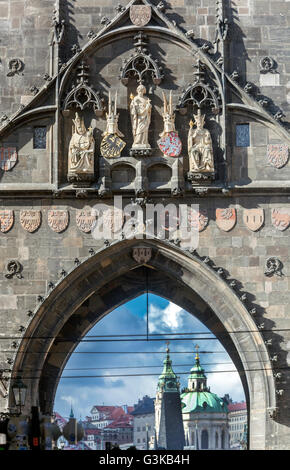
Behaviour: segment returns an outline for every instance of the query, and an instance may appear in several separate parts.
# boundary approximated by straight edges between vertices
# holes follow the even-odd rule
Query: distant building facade
[[[127,414],[114,421],[107,426],[101,430],[101,449],[104,450],[106,442],[110,442],[112,446],[118,446],[123,449],[133,446],[133,416]]]
[[[248,419],[246,402],[245,401],[237,403],[230,403],[228,406],[229,433],[230,439],[230,448],[235,449],[240,449],[244,448],[245,444],[245,439],[244,435],[245,431],[245,427],[247,427]]]
[[[216,394],[212,393],[207,385],[207,378],[202,367],[201,367],[198,353],[196,353],[195,364],[191,370],[188,379],[188,386],[181,395],[183,421],[186,443],[186,447],[202,450],[210,450],[229,449],[229,442],[228,411],[226,402]]]
[[[136,448],[141,450],[145,450],[149,448],[150,444],[154,438],[155,434],[155,420],[154,399],[146,395],[134,406],[134,411],[130,414],[132,414],[134,418],[133,425],[133,443]]]

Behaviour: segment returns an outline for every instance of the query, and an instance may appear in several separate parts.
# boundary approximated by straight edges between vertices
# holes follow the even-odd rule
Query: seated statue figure
[[[201,114],[200,108],[196,116],[194,114],[195,122],[191,121],[190,124],[190,129],[188,135],[188,142],[189,164],[189,171],[194,173],[197,172],[205,172],[214,173],[214,165],[213,150],[212,141],[210,133],[207,129],[204,129],[205,116]],[[193,126],[196,125],[196,128]]]
[[[91,127],[87,130],[84,124],[84,121],[77,112],[75,115],[73,131],[69,146],[68,165],[68,177],[69,181],[86,180],[91,180],[94,175],[94,154],[95,142],[93,136],[93,131]]]

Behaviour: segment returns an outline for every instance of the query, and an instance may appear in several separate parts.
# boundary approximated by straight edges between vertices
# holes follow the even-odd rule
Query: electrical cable
[[[160,373],[155,373],[145,374],[139,373],[141,374],[123,374],[101,375],[75,376],[61,376],[59,380],[66,379],[73,379],[94,378],[106,378],[106,379],[110,378],[131,377],[159,376],[160,376]],[[205,374],[236,373],[240,373],[262,371],[273,371],[269,368],[255,368],[253,369],[245,369],[241,371],[237,369],[233,370],[207,371],[204,371]],[[41,378],[39,377],[26,377],[25,375],[24,380],[35,380]],[[290,366],[286,366],[284,367],[280,367],[274,370],[290,370]],[[189,372],[178,372],[178,375],[187,375],[190,373]],[[42,379],[43,378],[51,378],[51,376],[40,375]],[[18,377],[13,375],[9,378],[15,379]]]

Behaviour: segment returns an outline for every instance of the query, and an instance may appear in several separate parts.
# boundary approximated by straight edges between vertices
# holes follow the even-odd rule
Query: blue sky
[[[160,341],[146,341],[143,336],[142,341],[97,341],[91,336],[110,335],[146,335],[146,295],[142,295],[114,310],[91,329],[85,338],[85,342],[80,343],[71,356],[64,371],[57,390],[54,409],[63,416],[68,417],[72,403],[76,418],[88,416],[93,405],[132,405],[145,395],[155,396],[158,377],[162,370],[166,347],[166,336]],[[194,345],[198,344],[201,351],[211,351],[207,354],[200,354],[201,362],[207,374],[208,384],[213,392],[221,396],[228,392],[234,401],[244,400],[244,394],[238,372],[221,372],[236,370],[225,350],[217,340],[186,340],[170,341],[170,348],[174,371],[180,376],[181,387],[187,386],[187,377],[194,362]],[[149,333],[156,335],[175,333],[194,333],[197,339],[196,333],[203,333],[200,337],[206,337],[214,338],[207,328],[193,316],[178,306],[162,298],[149,294]],[[125,374],[157,374],[152,376],[148,375],[125,377],[117,377]],[[63,378],[70,376],[85,376],[81,378]],[[119,336],[119,339],[133,339],[128,337]],[[153,339],[161,336],[152,336]]]

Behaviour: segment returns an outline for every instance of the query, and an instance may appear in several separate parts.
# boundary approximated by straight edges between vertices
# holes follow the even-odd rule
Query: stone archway
[[[42,412],[51,413],[58,382],[69,356],[83,336],[102,318],[116,307],[145,292],[146,288],[145,277],[149,272],[149,291],[172,301],[196,316],[217,336],[229,354],[240,374],[248,404],[250,444],[250,449],[264,449],[270,446],[271,422],[268,417],[268,409],[276,407],[274,380],[269,356],[263,340],[253,320],[244,305],[224,280],[198,258],[169,243],[156,240],[124,240],[116,242],[87,259],[64,278],[54,289],[39,308],[27,331],[18,351],[13,372],[16,377],[19,370],[28,387],[27,411],[31,405],[39,404]],[[132,256],[133,247],[145,245],[152,250],[151,259],[144,265],[137,262]],[[255,361],[255,370],[250,370],[252,361]]]

